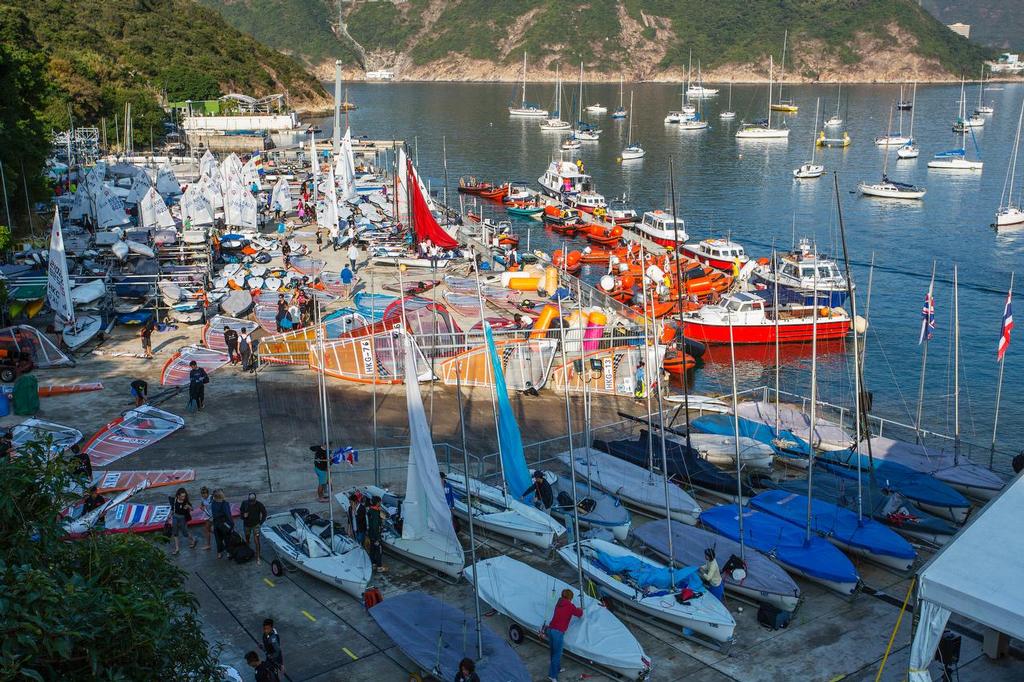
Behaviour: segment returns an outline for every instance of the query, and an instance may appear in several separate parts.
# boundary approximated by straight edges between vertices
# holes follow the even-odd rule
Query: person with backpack
[[[246,663],[254,669],[255,677],[255,682],[279,682],[280,678],[272,663],[268,661],[261,661],[257,652],[253,651],[249,651],[245,656]]]
[[[240,505],[240,512],[243,523],[245,543],[249,543],[252,536],[254,547],[256,563],[261,564],[261,548],[260,544],[261,530],[261,524],[267,519],[267,511],[264,505],[258,500],[255,492],[250,492],[247,499]]]
[[[278,673],[282,673],[284,668],[283,659],[283,653],[281,647],[280,638],[278,633],[274,626],[274,622],[272,618],[267,618],[263,620],[262,641],[261,647],[266,655],[266,661],[274,665]]]
[[[190,542],[190,549],[194,549],[199,541],[191,535],[188,524],[191,520],[193,507],[185,488],[178,488],[172,501],[172,536],[174,548],[171,554],[176,556],[180,552],[180,538],[187,538]]]
[[[705,562],[698,570],[698,575],[702,581],[707,587],[709,592],[715,596],[719,601],[724,603],[724,587],[714,548],[709,547],[704,550]]]
[[[369,541],[369,547],[368,551],[373,568],[381,572],[387,572],[387,568],[382,564],[382,539],[386,514],[381,505],[381,498],[376,495],[372,497],[370,506],[367,512],[367,537]]]
[[[234,524],[232,516],[230,503],[226,499],[223,490],[217,488],[214,492],[211,508],[213,527],[218,559],[222,558],[227,546],[228,539],[234,530]]]
[[[205,405],[205,385],[209,383],[209,377],[205,369],[201,368],[195,360],[191,360],[189,364],[190,369],[189,376],[189,407],[194,402],[198,410],[203,410]]]
[[[230,364],[235,365],[238,361],[239,356],[238,353],[239,333],[228,326],[225,326],[223,337],[229,357]]]
[[[247,371],[250,367],[253,355],[251,333],[247,330],[243,330],[239,338],[239,355],[241,363],[241,367],[243,371]]]

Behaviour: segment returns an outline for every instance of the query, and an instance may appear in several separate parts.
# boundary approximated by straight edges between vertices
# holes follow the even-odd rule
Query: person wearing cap
[[[573,617],[582,618],[584,614],[583,610],[573,602],[574,594],[571,589],[562,589],[561,597],[556,604],[554,611],[545,629],[550,649],[549,676],[549,682],[558,682],[565,634]]]
[[[317,500],[320,502],[330,502],[327,491],[328,479],[328,458],[326,450],[321,445],[315,445],[308,448],[314,453],[313,462],[318,484],[317,489]]]
[[[267,519],[267,511],[262,502],[258,501],[255,491],[249,493],[247,499],[240,505],[240,513],[243,523],[245,540],[247,544],[253,539],[256,563],[261,564],[260,540],[261,534],[261,524]]]
[[[535,492],[534,505],[543,511],[547,511],[552,507],[554,499],[552,487],[545,478],[542,471],[536,469],[533,473],[533,484],[524,491],[522,498],[525,500],[528,495]]]
[[[705,562],[698,570],[698,575],[712,594],[724,603],[724,589],[720,570],[716,558],[715,548],[707,547],[704,552]]]

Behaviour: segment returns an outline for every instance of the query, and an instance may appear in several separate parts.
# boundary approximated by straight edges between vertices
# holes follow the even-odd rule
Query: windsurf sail
[[[211,373],[228,363],[230,359],[226,353],[199,346],[189,346],[175,353],[165,364],[161,373],[161,385],[168,386],[184,386],[189,383],[190,363],[194,360],[199,367]]]
[[[122,416],[106,425],[90,438],[83,448],[94,466],[103,467],[156,443],[184,426],[183,418],[150,405],[144,405],[125,412]]]
[[[226,352],[227,348],[224,338],[224,331],[229,327],[240,334],[244,331],[252,332],[259,328],[258,323],[251,320],[245,320],[221,315],[217,315],[210,319],[202,330],[202,339],[206,347],[217,351]]]
[[[499,341],[494,343],[498,359],[496,366],[501,369],[507,389],[518,391],[543,388],[548,381],[556,353],[557,341],[553,339],[532,339]],[[444,360],[439,366],[439,376],[448,385],[459,383],[470,386],[494,386],[494,374],[488,348],[485,344]]]
[[[50,241],[47,283],[47,303],[63,324],[74,324],[75,318],[74,309],[71,297],[70,281],[68,272],[59,210],[55,209]]]
[[[643,349],[635,346],[619,346],[595,351],[584,351],[583,357],[570,358],[565,366],[556,366],[551,373],[551,383],[556,390],[562,390],[568,381],[568,391],[581,393],[586,385],[588,392],[634,397],[636,390],[636,376],[639,363],[643,359]],[[660,359],[655,362],[649,361],[656,357],[653,352],[649,352],[646,364],[650,367],[661,367]],[[647,377],[651,376],[652,371],[648,370]]]
[[[150,488],[178,485],[195,480],[195,469],[190,469],[178,470],[105,471],[95,472],[90,484],[96,486],[99,493],[104,494],[112,492],[118,492],[130,489],[145,481]]]
[[[73,446],[82,440],[83,434],[76,429],[36,418],[30,418],[11,428],[12,443],[15,452],[21,454],[29,443],[34,442],[48,448],[52,456],[56,455]]]
[[[506,387],[504,373],[495,345],[491,328],[488,323],[484,327],[490,366],[495,379],[498,410],[498,436],[501,454],[501,459],[505,481],[508,491],[515,499],[520,499],[525,491],[530,485],[530,477],[523,448],[521,434],[511,406]]]
[[[360,383],[399,384],[405,380],[405,368],[402,335],[393,331],[383,331],[378,333],[354,338],[345,338],[325,343],[322,363],[320,349],[314,344],[309,344],[308,362],[311,369],[324,372],[328,376]],[[429,381],[432,377],[429,364],[420,350],[415,348],[417,381]]]
[[[30,354],[36,367],[42,369],[72,365],[71,359],[57,348],[50,340],[35,328],[27,325],[20,325],[0,329],[0,348],[12,348],[17,351]]]

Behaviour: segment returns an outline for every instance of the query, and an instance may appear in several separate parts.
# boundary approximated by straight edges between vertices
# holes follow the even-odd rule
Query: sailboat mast
[[[500,433],[500,428],[496,398],[497,385],[496,387],[497,368],[491,366],[491,353],[487,353],[492,380],[490,383],[490,393],[495,429],[495,433]],[[481,330],[487,324],[484,311],[483,302],[482,289],[479,270],[474,267],[475,278],[478,296],[478,303],[481,320]],[[499,436],[498,441],[499,456],[498,458],[501,477],[501,487],[504,493],[508,496],[508,489],[504,467],[504,460],[502,450],[501,438]]]
[[[815,136],[815,130],[816,132],[820,103],[820,97],[816,99],[816,105],[815,116],[813,124],[811,129],[812,133],[812,150],[811,163],[813,164],[816,154],[816,148],[817,146]]]
[[[916,89],[917,85],[916,80],[913,85],[911,115],[909,136],[912,144],[913,140],[914,122],[916,109]]]
[[[780,376],[781,368],[780,329],[779,318],[780,314],[779,305],[779,287],[778,283],[779,273],[779,266],[777,252],[773,247],[772,255],[773,281],[773,305],[774,327],[775,375],[775,433],[777,437],[781,429],[780,402]]]
[[[523,61],[523,78],[522,85],[521,102],[521,106],[524,110],[526,107],[526,92],[527,56],[524,50]]]
[[[917,439],[919,443],[923,442],[922,418],[928,347],[931,334],[927,326],[931,320],[923,314],[921,335],[919,341],[922,346],[922,358],[919,382],[918,398],[915,425],[917,432]],[[925,307],[932,308],[934,299],[933,294],[936,263],[933,259],[932,272]],[[932,310],[928,313],[929,317],[934,314]]]
[[[960,336],[959,321],[958,290],[958,266],[954,264],[953,298],[954,316],[954,430],[954,464],[958,464],[960,448],[959,390],[959,377],[960,355],[959,340]]]
[[[768,95],[767,118],[767,128],[771,129],[771,105],[773,81],[773,70],[774,66],[773,61],[773,56],[770,55],[770,61],[769,82]]]
[[[811,520],[813,508],[813,472],[815,457],[814,447],[816,420],[817,383],[817,359],[816,355],[817,347],[818,307],[818,254],[815,244],[814,259],[812,327],[812,353],[810,399],[809,431],[808,438],[808,472],[807,495],[807,513],[805,542],[809,543],[811,538]]]
[[[632,145],[632,123],[633,117],[630,115],[628,123],[628,134],[627,147]],[[634,111],[633,110],[633,92],[631,89],[630,106],[630,112]],[[621,102],[620,107],[621,109]]]
[[[1013,201],[1012,197],[1015,181],[1015,174],[1019,149],[1022,124],[1024,121],[1024,102],[1022,102],[1021,111],[1019,115],[1016,137],[1011,156],[1010,174],[1004,181],[1003,191],[1001,195],[1000,208],[1013,206]],[[1006,200],[1004,204],[1004,197]]]
[[[582,120],[582,109],[583,87],[583,76],[584,64],[581,60],[580,71],[579,90],[578,113],[578,121],[581,122]]]
[[[886,137],[886,144],[883,157],[883,171],[882,176],[884,181],[887,176],[887,164],[889,155],[888,150],[889,139],[891,136],[892,108],[890,108]]]
[[[474,588],[474,605],[476,624],[477,649],[478,659],[483,658],[482,627],[482,619],[478,585],[476,550],[472,496],[472,487],[470,483],[468,449],[465,426],[461,384],[462,362],[459,360],[456,375],[457,398],[463,457],[464,476],[466,484],[466,499],[468,524],[470,539],[471,564],[472,580]]]
[[[324,333],[325,329],[322,319],[320,297],[315,297],[316,339],[320,370],[317,374],[318,388],[318,396],[321,414],[323,443],[328,456],[327,469],[327,476],[330,529],[330,547],[334,552],[334,520],[333,511],[334,505],[333,486],[331,478],[330,453],[331,453],[329,424],[327,391],[326,387]]]
[[[897,107],[899,112],[899,136],[902,137],[903,108],[904,88],[901,84],[900,89],[899,103]]]
[[[729,316],[729,339],[732,387],[732,405],[734,433],[734,453],[736,461],[737,495],[737,515],[740,550],[740,559],[745,561],[745,547],[743,527],[742,476],[738,406],[738,392],[733,323],[732,312]]]
[[[623,104],[623,78],[620,73],[620,93],[619,109],[621,109]],[[630,110],[632,110],[632,91],[631,94],[631,105]]]
[[[1002,386],[1004,373],[1005,357],[1005,348],[1004,346],[1003,353],[999,359],[999,369],[995,402],[995,407],[990,455],[990,461],[989,468],[992,468],[996,446],[998,422]],[[1007,299],[1008,305],[1011,300],[1012,296],[1014,277],[1014,273],[1011,271],[1011,276]]]
[[[688,379],[685,370],[685,355],[686,351],[685,328],[684,305],[682,288],[681,263],[678,247],[674,252],[676,275],[676,285],[679,326],[678,350],[682,355],[684,371],[682,378],[684,401],[684,410],[686,422],[686,447],[691,448],[689,401]],[[670,183],[670,190],[672,209],[673,231],[673,238],[678,246],[680,241],[674,181],[674,161],[671,155],[669,159]]]
[[[785,61],[788,39],[788,29],[786,29],[784,33],[784,41],[782,55],[782,60],[780,70],[779,93],[779,101],[782,102],[783,85],[785,74]],[[769,97],[770,95],[771,89],[769,89]]]

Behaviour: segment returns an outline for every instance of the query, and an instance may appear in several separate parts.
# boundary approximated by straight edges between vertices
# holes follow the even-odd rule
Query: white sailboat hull
[[[690,432],[690,444],[695,449],[709,462],[720,467],[734,467],[736,462],[734,436],[699,433]],[[754,439],[740,436],[739,443],[741,466],[762,469],[770,469],[774,460],[774,450],[769,446]],[[671,434],[667,434],[667,440],[685,444],[686,438]]]
[[[910,145],[906,145],[897,150],[897,156],[901,159],[910,159],[917,158],[920,152],[918,148]]]
[[[510,116],[517,117],[547,118],[549,114],[547,110],[532,108],[514,108],[510,107],[508,111],[509,111]]]
[[[627,148],[622,151],[621,156],[621,160],[627,160],[638,159],[642,158],[646,155],[646,151],[642,149],[631,149]]]
[[[1017,225],[1024,225],[1024,210],[1017,207],[1008,207],[1002,209],[996,214],[995,225],[998,227],[1005,227]]]
[[[952,171],[981,171],[983,168],[983,162],[979,161],[971,161],[961,158],[935,159],[928,162],[927,167],[931,169],[938,169]]]
[[[793,176],[798,179],[811,179],[821,177],[824,173],[824,166],[817,164],[809,164],[803,164],[800,168],[793,170]]]
[[[922,199],[926,192],[924,189],[912,190],[901,189],[888,183],[859,183],[859,190],[863,195],[883,198],[913,200]]]
[[[875,138],[875,144],[878,146],[888,147],[893,146],[900,147],[910,143],[912,138],[900,135],[890,135],[888,136],[880,136]]]
[[[499,489],[470,478],[469,483],[473,497],[478,499],[474,507],[473,520],[474,526],[543,549],[549,549],[555,538],[565,533],[565,527],[540,510],[507,496]],[[458,496],[463,496],[467,488],[466,480],[461,474],[449,473],[446,478]],[[470,510],[462,499],[457,499],[452,511],[457,517],[468,520]]]
[[[372,567],[368,554],[351,539],[341,536],[335,537],[335,545],[342,552],[316,557],[311,557],[299,549],[300,543],[296,543],[294,535],[289,542],[289,533],[280,526],[294,520],[291,512],[269,516],[264,523],[262,537],[275,551],[278,558],[310,576],[333,585],[344,592],[356,598],[361,598],[372,576]]]
[[[101,317],[94,315],[87,315],[76,318],[74,327],[66,328],[62,333],[63,340],[66,346],[71,350],[75,350],[82,346],[97,335],[101,330],[103,325],[103,321]]]
[[[750,127],[739,130],[734,136],[738,139],[788,139],[789,135],[789,129],[777,129],[758,127]]]

